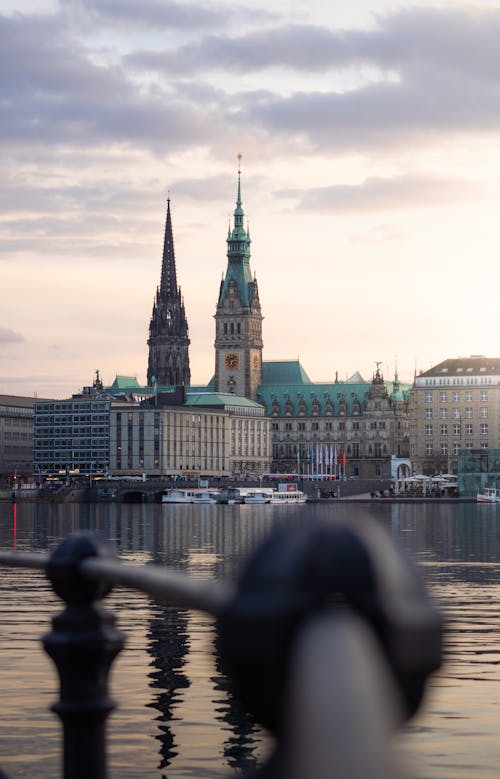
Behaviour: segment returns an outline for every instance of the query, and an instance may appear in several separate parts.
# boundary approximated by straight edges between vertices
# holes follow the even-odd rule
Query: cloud
[[[414,9],[377,17],[377,26],[368,30],[341,30],[311,25],[287,25],[249,32],[238,36],[210,35],[185,45],[160,51],[135,51],[123,59],[127,66],[154,71],[167,78],[187,78],[202,73],[205,79],[213,72],[246,75],[277,68],[300,74],[319,74],[321,81],[295,87],[293,78],[282,77],[280,93],[266,85],[266,90],[243,91],[229,96],[218,95],[220,114],[227,126],[250,127],[264,137],[278,134],[289,142],[299,139],[305,150],[326,151],[349,148],[367,148],[414,143],[451,133],[497,132],[500,127],[500,93],[497,82],[500,69],[500,11],[495,9]],[[201,98],[201,104],[210,99],[206,92]],[[347,73],[349,88],[343,86]]]
[[[19,333],[7,328],[0,326],[0,343],[4,344],[13,343],[19,343],[25,340],[24,336]]]
[[[299,197],[298,209],[325,210],[336,212],[368,210],[403,209],[408,208],[446,206],[475,198],[482,193],[485,197],[487,192],[475,182],[457,179],[438,178],[430,175],[406,175],[389,178],[377,177],[368,178],[358,185],[341,185],[314,188],[307,190],[283,190],[277,193],[281,197]]]
[[[155,2],[143,5],[129,0],[122,5],[100,0],[68,0],[60,14],[0,16],[0,137],[5,147],[51,147],[80,149],[139,148],[161,157],[196,148],[219,150],[227,148],[238,135],[262,147],[281,144],[283,154],[288,154],[294,144],[306,152],[385,147],[412,143],[450,133],[497,132],[500,127],[500,92],[497,83],[500,66],[500,10],[415,9],[378,17],[373,29],[342,30],[314,25],[269,24],[262,30],[258,13],[252,31],[237,35],[208,35],[184,45],[171,45],[158,53],[155,35],[144,49],[123,55],[130,45],[116,46],[108,64],[95,39],[76,25],[77,10],[113,19],[118,12],[129,25],[143,14],[146,24],[184,23],[184,14],[211,13],[209,7]],[[272,68],[285,69],[291,75],[274,82],[263,72]],[[231,75],[231,86],[214,77],[214,72]],[[254,73],[251,86],[233,77]],[[351,73],[348,89],[343,80],[347,72]],[[301,74],[300,87],[292,74]],[[189,35],[200,34],[196,25]],[[304,82],[304,76],[320,75]]]
[[[85,10],[101,21],[106,21],[110,24],[122,26],[136,25],[158,29],[204,29],[218,27],[225,22],[227,11],[226,7],[214,9],[208,5],[171,2],[167,0],[150,0],[146,3],[136,0],[120,0],[119,4],[113,0],[66,0],[65,6],[75,9]]]
[[[14,18],[0,17],[0,138],[11,143],[70,145],[138,144],[158,151],[171,150],[209,142],[218,132],[217,113],[209,107],[205,112],[198,106],[171,95],[168,90],[150,90],[132,82],[120,67],[94,64],[82,42],[74,39],[61,20],[55,17],[18,17]]]
[[[98,19],[100,24],[107,23],[114,26],[127,27],[131,25],[158,30],[174,29],[191,31],[195,30],[220,29],[231,23],[235,16],[241,19],[254,19],[268,20],[276,16],[267,10],[257,8],[247,9],[243,7],[218,3],[215,8],[213,3],[174,2],[170,0],[149,0],[145,3],[141,0],[121,0],[117,4],[116,0],[65,0],[64,5],[67,9],[87,12],[90,16]]]
[[[474,77],[486,78],[495,82],[500,63],[500,50],[497,44],[500,36],[500,10],[415,8],[376,17],[377,25],[371,30],[341,30],[312,24],[272,26],[262,30],[253,30],[238,36],[223,34],[205,36],[201,40],[161,51],[137,50],[126,57],[126,62],[135,66],[183,76],[205,72],[209,69],[243,74],[271,68],[285,68],[295,72],[316,73],[328,70],[369,66],[383,71],[394,70],[409,73],[425,69],[431,72],[438,66]]]

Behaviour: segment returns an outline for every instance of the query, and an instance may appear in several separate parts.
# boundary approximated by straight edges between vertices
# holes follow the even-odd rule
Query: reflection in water
[[[259,729],[253,718],[245,709],[235,692],[225,671],[224,666],[218,655],[215,655],[215,662],[216,674],[212,679],[215,691],[221,696],[214,698],[214,705],[218,720],[225,726],[223,731],[228,733],[224,743],[223,753],[229,767],[235,771],[247,773],[256,768],[258,760],[257,747],[262,740]]]
[[[149,642],[147,649],[151,656],[153,670],[148,673],[150,684],[155,692],[151,704],[146,704],[160,713],[154,718],[158,723],[159,733],[154,736],[160,742],[160,769],[165,769],[176,755],[175,742],[170,723],[174,720],[174,710],[181,705],[181,691],[190,685],[190,681],[182,671],[189,646],[187,630],[187,615],[185,610],[156,604],[154,610],[154,617],[150,619],[147,635]]]
[[[500,508],[467,504],[383,504],[369,505],[343,504],[279,507],[34,504],[0,504],[0,548],[46,551],[59,539],[81,529],[92,530],[112,541],[121,557],[134,564],[154,563],[171,566],[201,578],[235,578],[243,560],[276,523],[343,518],[355,523],[369,517],[382,524],[420,565],[425,578],[447,614],[446,662],[430,685],[425,706],[402,735],[401,742],[415,779],[492,779],[496,776],[500,753],[500,633],[498,615],[500,599]],[[256,766],[266,751],[266,737],[241,706],[214,651],[215,628],[207,616],[160,604],[137,593],[114,590],[109,601],[128,637],[127,646],[118,659],[112,686],[120,708],[110,721],[111,777],[126,779],[140,775],[146,779],[205,779],[240,774]],[[32,773],[43,779],[58,773],[59,726],[47,709],[56,696],[53,671],[38,642],[59,606],[41,574],[14,569],[0,572],[0,764],[12,779]]]

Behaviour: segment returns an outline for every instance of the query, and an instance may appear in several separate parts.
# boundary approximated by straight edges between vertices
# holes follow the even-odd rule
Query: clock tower
[[[227,266],[226,273],[221,282],[215,317],[216,326],[215,347],[215,391],[227,392],[255,400],[258,386],[262,383],[262,317],[256,277],[252,275],[250,267],[250,233],[244,226],[244,214],[241,198],[241,171],[239,167],[236,207],[234,213],[234,226],[229,228],[227,240]]]

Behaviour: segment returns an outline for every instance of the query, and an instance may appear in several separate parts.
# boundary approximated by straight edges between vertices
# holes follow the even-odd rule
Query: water
[[[234,578],[246,556],[279,521],[307,521],[316,516],[328,520],[342,517],[354,522],[367,515],[385,527],[420,566],[429,588],[442,606],[447,618],[445,663],[430,683],[423,707],[401,736],[400,743],[416,779],[482,779],[497,776],[500,757],[500,642],[498,613],[500,606],[500,509],[490,506],[437,504],[309,505],[302,507],[249,506],[21,505],[0,504],[0,548],[46,552],[59,539],[79,529],[93,529],[113,541],[121,557],[130,562],[167,564],[199,578]],[[239,706],[213,653],[214,629],[210,617],[162,605],[138,593],[116,589],[106,602],[118,615],[120,628],[127,634],[127,645],[113,666],[111,689],[120,706],[109,719],[110,777],[194,779],[240,773],[263,759],[269,747],[268,739]],[[48,708],[57,698],[57,683],[51,662],[40,647],[39,638],[50,629],[50,617],[61,608],[41,573],[18,569],[0,569],[0,765],[11,778],[35,774],[41,779],[58,775],[60,762],[59,722]]]

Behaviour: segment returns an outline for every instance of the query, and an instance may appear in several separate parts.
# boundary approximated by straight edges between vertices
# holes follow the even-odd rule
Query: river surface
[[[498,777],[500,756],[500,507],[470,504],[346,504],[291,506],[41,505],[0,503],[0,550],[49,551],[58,540],[80,529],[91,529],[112,541],[121,557],[130,563],[167,565],[201,579],[234,579],[247,556],[279,522],[333,521],[340,518],[353,523],[367,516],[383,526],[418,564],[427,586],[446,617],[445,661],[429,684],[424,703],[400,738],[412,776],[418,779],[477,779]],[[158,603],[140,593],[116,588],[106,600],[127,637],[126,646],[113,665],[111,691],[119,705],[108,721],[110,778],[139,777],[146,779],[196,779],[238,775],[262,761],[269,747],[269,739],[239,705],[213,651],[214,629],[210,616]],[[43,779],[60,775],[60,724],[48,708],[57,698],[57,683],[52,663],[40,646],[40,637],[50,630],[50,619],[61,607],[41,572],[4,568],[0,572],[0,766],[10,778],[31,775]]]

